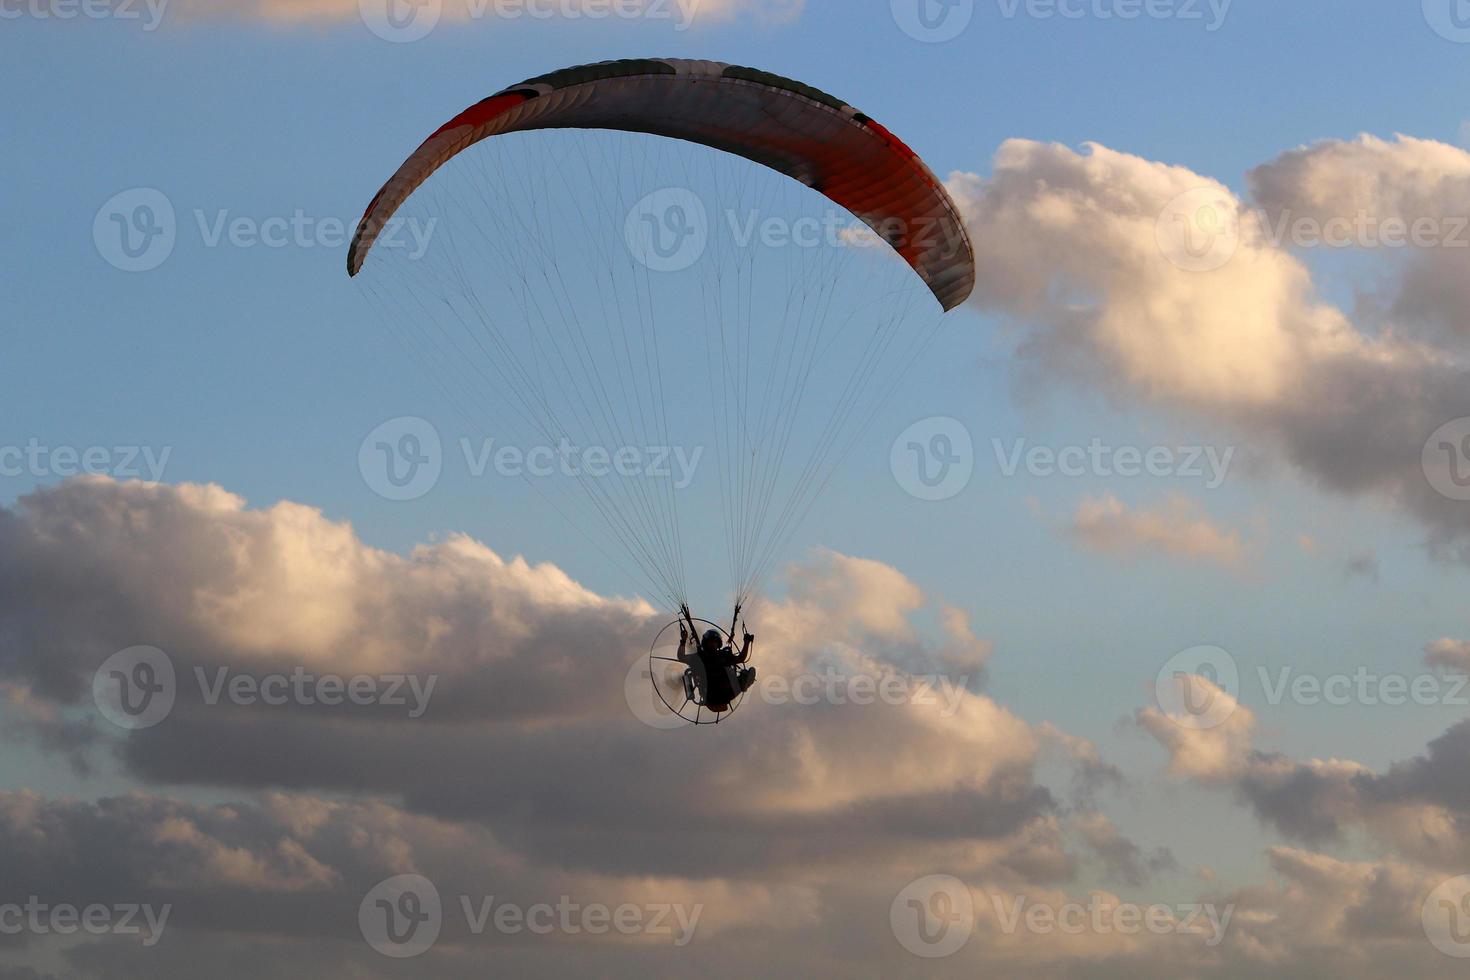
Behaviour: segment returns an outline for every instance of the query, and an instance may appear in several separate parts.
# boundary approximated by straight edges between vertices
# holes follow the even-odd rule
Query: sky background
[[[203,910],[154,958],[116,935],[88,943],[35,934],[0,938],[0,962],[58,975],[164,975],[220,938],[219,975],[394,975],[401,966],[349,933],[358,879],[424,872],[464,848],[533,895],[643,881],[749,914],[709,936],[731,970],[869,975],[1314,976],[1325,958],[1340,975],[1447,976],[1457,968],[1418,924],[1425,891],[1470,870],[1462,833],[1465,704],[1271,703],[1256,671],[1430,677],[1469,665],[1465,504],[1435,493],[1416,463],[1429,432],[1470,412],[1464,382],[1464,250],[1299,248],[1245,240],[1225,271],[1181,272],[1150,237],[1177,194],[1204,188],[1248,211],[1426,216],[1450,224],[1470,206],[1466,54],[1444,4],[1238,0],[1225,10],[1121,20],[1108,0],[1071,5],[1075,18],[989,0],[957,5],[969,25],[939,43],[904,32],[905,0],[709,0],[685,30],[676,18],[450,17],[413,44],[378,38],[349,0],[177,0],[149,30],[149,15],[64,19],[58,3],[0,1],[3,71],[3,446],[167,448],[161,488],[30,470],[2,475],[0,677],[7,693],[2,852],[12,880],[77,882],[79,905],[137,878]],[[630,582],[515,479],[470,476],[452,454],[431,493],[404,503],[380,497],[358,471],[359,445],[384,420],[423,416],[452,443],[464,426],[373,315],[336,239],[270,247],[207,243],[200,221],[306,217],[350,223],[404,155],[452,113],[513,82],[571,64],[646,55],[717,59],[790,75],[846,99],[908,141],[952,188],[978,243],[981,284],[843,463],[830,491],[790,545],[759,632],[785,644],[773,674],[833,656],[851,665],[897,663],[916,651],[975,681],[965,713],[940,720],[824,706],[806,716],[757,703],[727,730],[661,733],[655,746],[614,689],[609,700],[559,693],[552,664],[592,655],[569,638],[573,624],[612,636],[615,689],[653,622]],[[956,875],[972,889],[1084,901],[1094,888],[1133,902],[1235,901],[1245,922],[1218,947],[1093,935],[1060,945],[983,928],[953,956],[913,956],[894,926],[860,969],[833,952],[867,908],[844,885],[852,859],[822,849],[796,874],[760,862],[683,876],[620,823],[682,820],[691,854],[723,831],[798,849],[822,813],[836,839],[872,860],[879,924],[899,887],[926,874]],[[120,732],[95,715],[89,677],[110,653],[140,644],[162,647],[183,664],[443,670],[449,719],[352,765],[343,739],[378,740],[372,723],[298,708],[269,735],[255,714],[190,710],[149,732]],[[1234,452],[1226,479],[1005,474],[995,445],[1086,446],[1095,439],[1114,446],[1213,447]],[[521,974],[674,972],[689,961],[559,936],[497,952],[456,936],[411,965],[440,976],[503,964]],[[1155,706],[1155,681],[1177,652],[1218,645],[1240,668],[1231,721],[1201,733]],[[949,500],[916,500],[889,463],[899,433],[934,416],[959,419],[973,441],[973,477]],[[159,192],[177,212],[177,244],[157,269],[127,273],[107,261],[107,202],[140,188]],[[716,751],[742,758],[712,792],[748,796],[732,809],[680,800],[675,769]],[[572,827],[541,778],[564,763],[568,808],[615,796],[613,828]],[[162,851],[152,872],[77,870],[131,835]],[[372,835],[381,861],[299,832],[291,855],[269,842],[305,825]],[[60,833],[27,854],[27,827],[112,827],[87,844]],[[245,840],[217,828],[221,806],[269,828]],[[1017,780],[1052,800],[1010,825]],[[313,917],[347,894],[346,933]],[[256,906],[278,893],[306,902],[292,915]],[[524,689],[523,706],[469,694]],[[467,784],[456,763],[494,754]],[[695,586],[705,601],[722,601],[722,579]]]

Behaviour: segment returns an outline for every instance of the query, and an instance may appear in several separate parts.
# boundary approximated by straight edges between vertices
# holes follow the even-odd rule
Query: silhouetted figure
[[[755,636],[745,632],[741,651],[737,655],[730,646],[724,644],[722,635],[718,629],[708,629],[693,651],[689,650],[691,638],[697,634],[691,618],[687,624],[680,622],[680,643],[676,657],[692,669],[703,706],[708,710],[717,714],[729,711],[732,702],[752,686],[756,675],[755,667],[741,667],[749,660]]]

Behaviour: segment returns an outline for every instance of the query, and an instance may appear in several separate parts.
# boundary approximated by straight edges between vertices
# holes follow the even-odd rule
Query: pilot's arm
[[[748,632],[744,634],[742,650],[735,659],[737,664],[743,664],[749,659],[755,638],[756,637]]]

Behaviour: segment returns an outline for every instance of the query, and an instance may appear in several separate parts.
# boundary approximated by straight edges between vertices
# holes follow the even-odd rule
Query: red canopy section
[[[619,130],[682,139],[735,154],[801,181],[858,217],[897,251],[926,283],[946,311],[959,305],[972,293],[975,275],[973,252],[961,216],[942,184],[918,156],[885,128],[843,102],[802,83],[753,69],[716,62],[673,59],[636,59],[569,68],[514,85],[465,110],[428,138],[374,197],[358,228],[348,255],[348,274],[357,275],[380,231],[412,193],[450,159],[479,141],[507,133],[566,128]]]

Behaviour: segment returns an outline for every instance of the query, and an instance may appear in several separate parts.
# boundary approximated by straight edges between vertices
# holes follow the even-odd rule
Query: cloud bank
[[[1462,552],[1470,529],[1470,510],[1436,490],[1425,474],[1425,440],[1447,422],[1470,416],[1470,392],[1462,344],[1469,248],[1455,247],[1455,229],[1470,211],[1470,153],[1429,140],[1362,138],[1291,151],[1251,172],[1254,203],[1241,200],[1218,180],[1091,143],[1081,152],[1058,145],[1010,139],[997,152],[990,177],[956,172],[948,183],[969,220],[980,274],[973,305],[1010,321],[1027,369],[1043,383],[1088,385],[1107,396],[1230,431],[1261,455],[1288,464],[1309,483],[1335,493],[1387,499],[1420,522],[1437,552]],[[1378,234],[1354,240],[1352,250],[1381,261],[1399,283],[1393,295],[1349,312],[1324,299],[1307,260],[1311,246],[1278,229],[1297,229],[1301,218],[1323,224],[1339,218]],[[1421,246],[1390,247],[1385,230],[1428,218],[1442,234]]]

